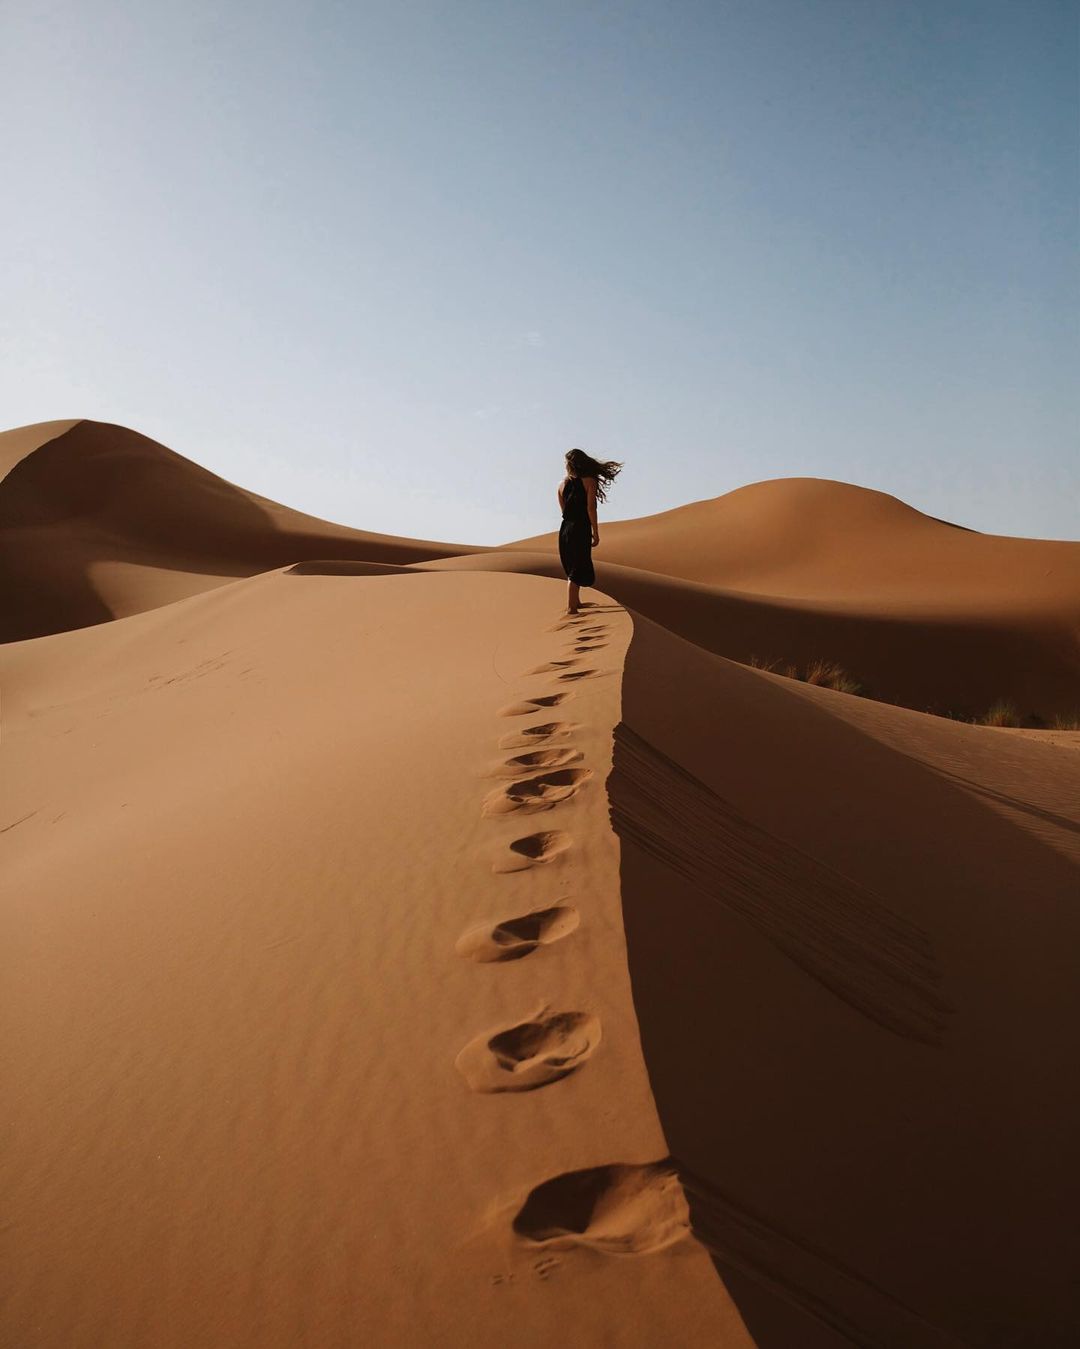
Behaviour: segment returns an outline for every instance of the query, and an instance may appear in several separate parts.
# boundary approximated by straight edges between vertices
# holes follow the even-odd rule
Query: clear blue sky
[[[655,3],[526,0],[264,0],[6,0],[0,7],[0,259],[0,425],[79,415],[131,425],[242,486],[332,520],[394,533],[491,543],[555,527],[554,489],[569,445],[627,461],[607,516],[633,517],[777,476],[829,476],[889,491],[931,514],[997,533],[1080,538],[1080,365],[1078,3],[1061,0],[749,0]]]

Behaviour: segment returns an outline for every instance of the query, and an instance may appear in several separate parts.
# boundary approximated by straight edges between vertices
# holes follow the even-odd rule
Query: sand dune
[[[599,549],[596,556],[604,588],[621,602],[707,650],[743,662],[783,660],[804,669],[817,659],[839,662],[876,699],[963,718],[979,717],[1003,697],[1012,701],[1021,715],[1037,726],[1076,712],[1080,701],[1080,606],[1075,602],[1052,617],[1020,612],[957,609],[953,614],[893,610],[886,606],[865,608],[754,596],[602,561]],[[498,550],[417,564],[425,569],[515,571],[554,577],[562,575],[557,557],[533,552]]]
[[[0,642],[42,635],[122,617],[179,599],[234,579],[309,558],[359,559],[372,563],[399,564],[476,549],[404,539],[332,525],[239,488],[159,444],[126,428],[89,421],[46,423],[0,435]]]
[[[1007,699],[1034,725],[1078,710],[1080,677],[1080,545],[985,535],[928,517],[887,494],[815,478],[755,483],[721,497],[638,520],[604,524],[598,557],[604,569],[601,584],[621,601],[712,651],[745,662],[755,657],[807,666],[817,658],[837,662],[879,699],[962,717],[980,716],[998,700]],[[507,545],[477,564],[558,574],[555,534]]]
[[[636,520],[605,522],[603,529],[604,558],[609,562],[761,596],[894,604],[910,599],[918,609],[936,603],[946,612],[958,601],[1002,607],[1011,602],[1024,606],[1035,603],[1050,610],[1076,603],[1080,564],[1074,543],[991,536],[933,518],[884,493],[832,480],[797,478],[757,482],[722,496]],[[556,545],[557,533],[509,544],[510,549],[551,551]]]
[[[725,655],[830,655],[918,701],[1026,696],[1035,709],[1069,705],[1075,686],[1075,545],[982,539],[855,487],[769,484],[605,531],[591,608],[567,621],[551,549],[476,550],[345,530],[265,502],[123,428],[80,422],[27,427],[0,440],[7,643],[0,646],[4,1033],[6,1286],[0,1341],[31,1349],[448,1345],[803,1349],[1069,1346],[1080,1336],[1074,1301],[1078,1003],[1072,951],[1080,934],[1080,734],[976,728],[737,665]],[[845,578],[840,530],[867,552],[865,572]],[[910,545],[906,588],[889,577]]]
[[[754,484],[725,496],[636,521],[604,523],[601,585],[621,602],[713,652],[742,662],[837,663],[873,698],[961,718],[978,718],[1000,700],[1011,701],[1026,725],[1040,727],[1080,712],[1080,544],[987,536],[933,519],[880,492],[822,480],[796,479]],[[34,636],[140,612],[246,575],[302,560],[357,575],[397,567],[524,572],[561,578],[554,535],[493,549],[406,539],[330,525],[237,488],[173,452],[124,428],[86,421],[49,423],[0,435],[0,467],[14,465],[0,484],[0,641]]]

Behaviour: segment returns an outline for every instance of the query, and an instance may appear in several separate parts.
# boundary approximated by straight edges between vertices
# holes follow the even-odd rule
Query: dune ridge
[[[980,718],[1001,701],[1011,702],[1025,726],[1042,727],[1080,714],[1080,543],[989,536],[935,519],[881,492],[824,479],[784,479],[751,484],[726,495],[634,521],[605,522],[598,558],[605,590],[621,602],[714,653],[743,662],[836,663],[873,698],[963,719]],[[133,613],[288,562],[316,574],[375,574],[379,568],[510,571],[561,578],[554,534],[492,548],[404,539],[326,524],[231,485],[173,452],[122,427],[84,421],[24,428],[0,435],[0,466],[12,466],[0,485],[0,585],[5,640],[41,635]]]
[[[263,501],[123,427],[58,421],[0,436],[0,584],[8,627],[0,650],[2,931],[7,1218],[0,1245],[9,1280],[0,1338],[28,1349],[161,1349],[430,1344],[811,1349],[1063,1348],[1080,1338],[1071,1278],[1078,1263],[1075,1071],[1080,1012],[1072,955],[1080,937],[1080,734],[978,727],[750,669],[749,656],[840,659],[882,698],[974,714],[1005,693],[1042,718],[1072,707],[1077,680],[1077,545],[984,538],[864,489],[806,479],[758,485],[642,521],[605,524],[592,603],[571,620],[549,538],[487,551],[347,530]]]

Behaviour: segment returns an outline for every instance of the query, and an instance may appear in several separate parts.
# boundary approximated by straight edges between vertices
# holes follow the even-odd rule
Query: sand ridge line
[[[560,1079],[578,1068],[592,1054],[600,1038],[600,1020],[586,1013],[544,1010],[532,1021],[478,1036],[461,1050],[455,1064],[472,1088],[479,1091],[529,1090]],[[515,780],[488,793],[481,804],[481,815],[488,817],[517,812],[547,812],[572,799],[593,775],[593,769],[582,766],[583,752],[570,744],[514,756],[497,767],[496,774]],[[576,908],[558,906],[472,928],[457,941],[458,954],[483,962],[519,959],[574,932],[581,920]],[[511,859],[495,859],[492,870],[504,874],[555,861],[571,847],[572,837],[567,831],[551,830],[514,840],[509,844]],[[500,738],[500,748],[542,743],[556,735],[566,740],[575,728],[555,721],[528,728],[523,733]],[[497,715],[530,715],[559,704],[573,694],[557,692],[500,709]],[[581,662],[575,658],[548,662],[523,673],[522,678],[559,671]]]
[[[689,1208],[673,1166],[666,1162],[604,1165],[550,1177],[532,1188],[510,1222],[514,1235],[524,1244],[582,1248],[605,1254],[644,1254],[662,1249],[690,1234]],[[552,1084],[580,1070],[596,1051],[602,1035],[600,1018],[584,1010],[558,1010],[545,1006],[518,1023],[482,1032],[462,1048],[454,1063],[471,1090],[481,1093],[529,1092]],[[486,795],[480,811],[485,818],[513,811],[532,812],[564,808],[594,775],[580,748],[564,744],[512,756],[494,771],[515,780]],[[481,963],[515,961],[574,933],[581,919],[576,907],[557,905],[515,917],[473,926],[457,940],[457,954]],[[548,830],[516,839],[508,846],[513,860],[497,859],[492,867],[498,874],[559,861],[571,850],[574,836],[564,830]],[[500,748],[514,748],[571,736],[566,723],[546,722],[499,740]],[[554,660],[523,673],[522,678],[545,672],[560,680],[603,677],[616,671],[566,670],[580,660]],[[552,705],[547,697],[501,709],[499,715],[524,715]],[[541,1277],[545,1277],[556,1258],[547,1255],[542,1261]],[[606,627],[592,626],[594,638],[606,632]]]

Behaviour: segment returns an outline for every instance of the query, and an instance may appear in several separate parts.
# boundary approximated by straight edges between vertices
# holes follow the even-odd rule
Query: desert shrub
[[[1057,714],[1053,719],[1051,723],[1051,728],[1055,730],[1075,731],[1080,729],[1080,711],[1066,714]]]
[[[856,695],[863,695],[865,690],[861,682],[849,674],[836,662],[817,658],[801,669],[796,662],[762,658],[752,654],[749,663],[752,667],[818,686]]]
[[[802,677],[807,683],[855,695],[863,693],[862,684],[835,662],[817,659],[807,667]]]
[[[998,699],[979,720],[981,724],[989,726],[1010,727],[1016,727],[1020,725],[1020,718],[1014,704],[1006,699]]]

